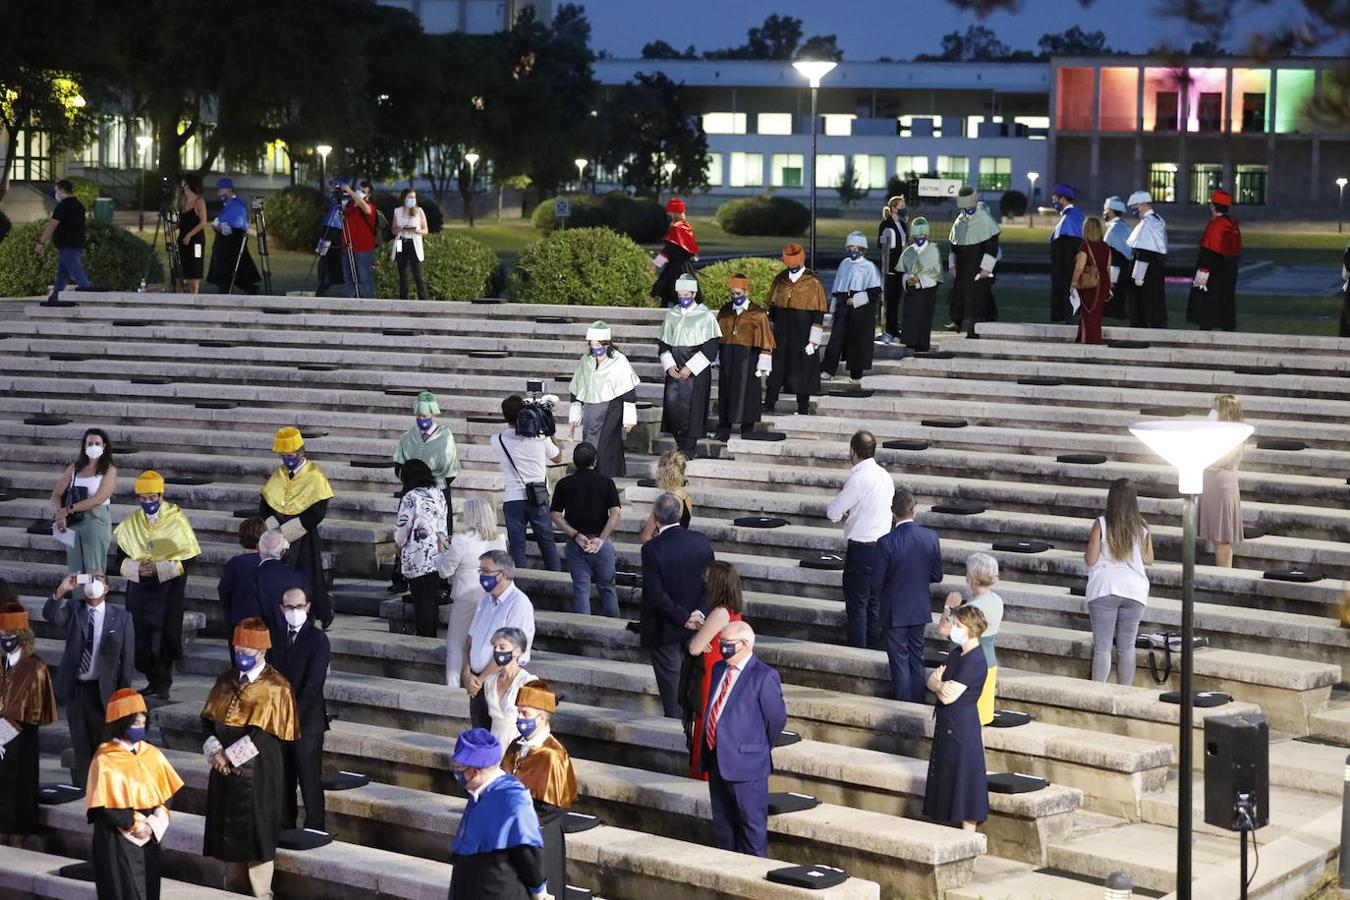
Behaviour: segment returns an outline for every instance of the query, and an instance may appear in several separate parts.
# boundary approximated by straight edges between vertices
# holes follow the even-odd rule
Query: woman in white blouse
[[[472,497],[465,502],[460,518],[460,529],[451,539],[449,549],[437,558],[437,567],[440,577],[449,581],[452,601],[447,632],[446,655],[446,684],[452,687],[459,687],[465,641],[478,603],[484,593],[478,579],[480,556],[489,550],[506,550],[505,535],[498,532],[495,508],[482,498]]]
[[[400,551],[401,570],[411,590],[417,635],[425,637],[435,637],[438,625],[440,580],[435,561],[449,543],[446,525],[447,518],[444,494],[437,488],[435,478],[424,461],[413,459],[404,464],[401,473],[404,491],[397,516],[394,540]]]
[[[104,573],[112,534],[110,519],[110,500],[117,487],[118,471],[113,462],[113,449],[108,435],[102,429],[90,428],[83,435],[77,460],[65,468],[53,488],[49,501],[54,529],[66,540],[67,571],[77,573]]]
[[[528,639],[524,632],[515,627],[505,627],[494,632],[492,639],[494,661],[502,668],[485,681],[482,688],[491,721],[491,732],[503,746],[507,746],[520,735],[517,725],[518,714],[516,700],[521,685],[537,680],[536,676],[520,667],[518,660],[528,647]]]
[[[427,293],[421,266],[424,257],[423,236],[429,233],[426,215],[418,205],[415,190],[405,189],[401,192],[399,204],[394,212],[392,230],[392,257],[398,267],[400,290],[400,299],[408,299],[408,270],[411,269],[416,286],[418,300],[427,300]]]

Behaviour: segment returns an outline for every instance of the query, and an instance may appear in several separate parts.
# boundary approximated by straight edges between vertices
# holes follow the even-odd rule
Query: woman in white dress
[[[517,727],[518,712],[516,702],[521,685],[537,680],[536,676],[523,669],[518,663],[519,657],[528,649],[528,638],[522,630],[512,627],[504,627],[493,633],[492,642],[494,660],[501,668],[483,684],[483,692],[491,720],[491,731],[503,746],[508,746],[520,733]]]
[[[506,536],[498,531],[496,512],[493,506],[484,499],[473,497],[465,502],[461,516],[461,528],[451,539],[449,549],[437,558],[437,567],[440,577],[449,581],[452,601],[447,631],[446,656],[446,685],[459,688],[465,642],[478,602],[484,594],[478,579],[480,555],[491,550],[506,550]]]

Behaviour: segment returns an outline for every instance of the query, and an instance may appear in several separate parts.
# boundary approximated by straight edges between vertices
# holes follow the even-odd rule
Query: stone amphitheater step
[[[1256,836],[1263,845],[1275,839],[1298,831],[1308,823],[1330,812],[1340,813],[1340,797],[1291,787],[1272,785],[1267,809],[1268,823]],[[1165,790],[1147,796],[1142,805],[1144,822],[1171,828],[1176,828],[1179,806],[1177,773],[1172,773]],[[1197,771],[1193,777],[1193,813],[1192,820],[1194,831],[1228,837],[1232,832],[1205,822],[1204,777]],[[1273,750],[1283,742],[1278,740],[1271,744]]]
[[[1103,896],[1103,879],[1076,877],[1069,873],[1057,872],[1038,866],[995,857],[983,857],[976,862],[975,874],[971,882],[946,894],[944,900],[1055,900],[1100,900]],[[1155,897],[1160,895],[1136,888],[1132,897]]]
[[[1109,340],[1144,341],[1155,347],[1173,347],[1243,351],[1244,355],[1263,352],[1302,355],[1332,356],[1343,354],[1347,346],[1346,339],[1320,336],[1141,328],[1109,326],[1104,330],[1104,337]],[[978,330],[979,340],[1048,341],[1070,346],[1075,334],[1075,327],[1048,324],[1005,323],[980,323]]]
[[[770,852],[789,863],[826,858],[840,860],[844,868],[861,875],[874,874],[885,879],[888,891],[932,893],[968,878],[975,858],[985,850],[984,837],[926,823],[824,805],[795,820],[796,814],[770,817]],[[325,736],[325,757],[337,767],[360,770],[380,782],[444,794],[453,792],[449,756],[453,746],[452,735],[468,727],[468,704],[461,692],[447,705],[445,695],[432,701],[437,710],[426,710],[423,698],[434,691],[448,696],[450,688],[406,685],[392,679],[347,679],[351,692],[367,685],[373,698],[369,704],[340,704],[343,716]],[[702,829],[707,817],[706,786],[685,778],[672,785],[671,778],[613,765],[592,767],[575,748],[581,811],[670,836]],[[189,751],[200,747],[198,709],[184,703],[157,708],[153,717],[169,747]],[[390,702],[397,702],[408,718],[422,717],[418,732],[352,719],[364,710],[363,720],[391,717]],[[579,743],[563,726],[561,710],[556,722],[558,733],[571,749]],[[326,695],[334,695],[345,681],[340,675],[330,681]]]
[[[0,846],[0,896],[21,898],[50,898],[54,900],[96,900],[97,892],[94,882],[76,881],[58,874],[63,867],[78,864],[81,860],[73,857],[7,846]],[[164,900],[218,900],[232,897],[237,899],[237,894],[200,885],[193,885],[166,878],[162,881],[160,897]]]

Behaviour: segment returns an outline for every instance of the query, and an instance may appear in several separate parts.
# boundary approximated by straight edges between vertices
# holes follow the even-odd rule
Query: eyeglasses
[[[281,607],[284,611],[304,611],[308,606],[308,604],[300,605],[292,605],[282,604]]]

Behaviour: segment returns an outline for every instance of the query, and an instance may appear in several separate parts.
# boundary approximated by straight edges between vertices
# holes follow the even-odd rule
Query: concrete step
[[[94,882],[77,881],[59,875],[62,868],[82,862],[76,857],[0,845],[0,895],[15,897],[48,898],[55,900],[97,900],[97,891]],[[218,900],[239,895],[230,892],[165,878],[160,885],[160,897],[164,900]]]
[[[1340,798],[1287,786],[1271,785],[1267,814],[1269,822],[1257,835],[1262,844],[1293,833],[1320,817],[1332,811],[1339,812]],[[1149,795],[1142,804],[1144,822],[1176,829],[1180,807],[1178,781],[1174,772],[1165,789]],[[1197,771],[1192,777],[1192,826],[1197,833],[1231,837],[1233,833],[1226,829],[1205,823],[1205,796],[1203,775]]]
[[[1176,878],[1175,856],[1176,832],[1172,829],[1145,823],[1134,823],[1078,837],[1050,848],[1049,864],[1052,868],[1066,870],[1102,883],[1108,875],[1118,871],[1126,872],[1134,885],[1153,891],[1164,892],[1174,889]],[[1238,846],[1236,839],[1196,832],[1192,837],[1192,872],[1197,873],[1214,866],[1229,865],[1235,873]]]
[[[1260,352],[1298,356],[1308,355],[1335,356],[1343,353],[1346,347],[1345,339],[1332,337],[1228,332],[1181,329],[1153,329],[1109,325],[1104,330],[1104,338],[1111,340],[1146,341],[1152,346],[1240,351],[1242,356]],[[978,332],[980,341],[1046,341],[1069,346],[1075,334],[1074,326],[1042,324],[986,322],[979,325]]]

